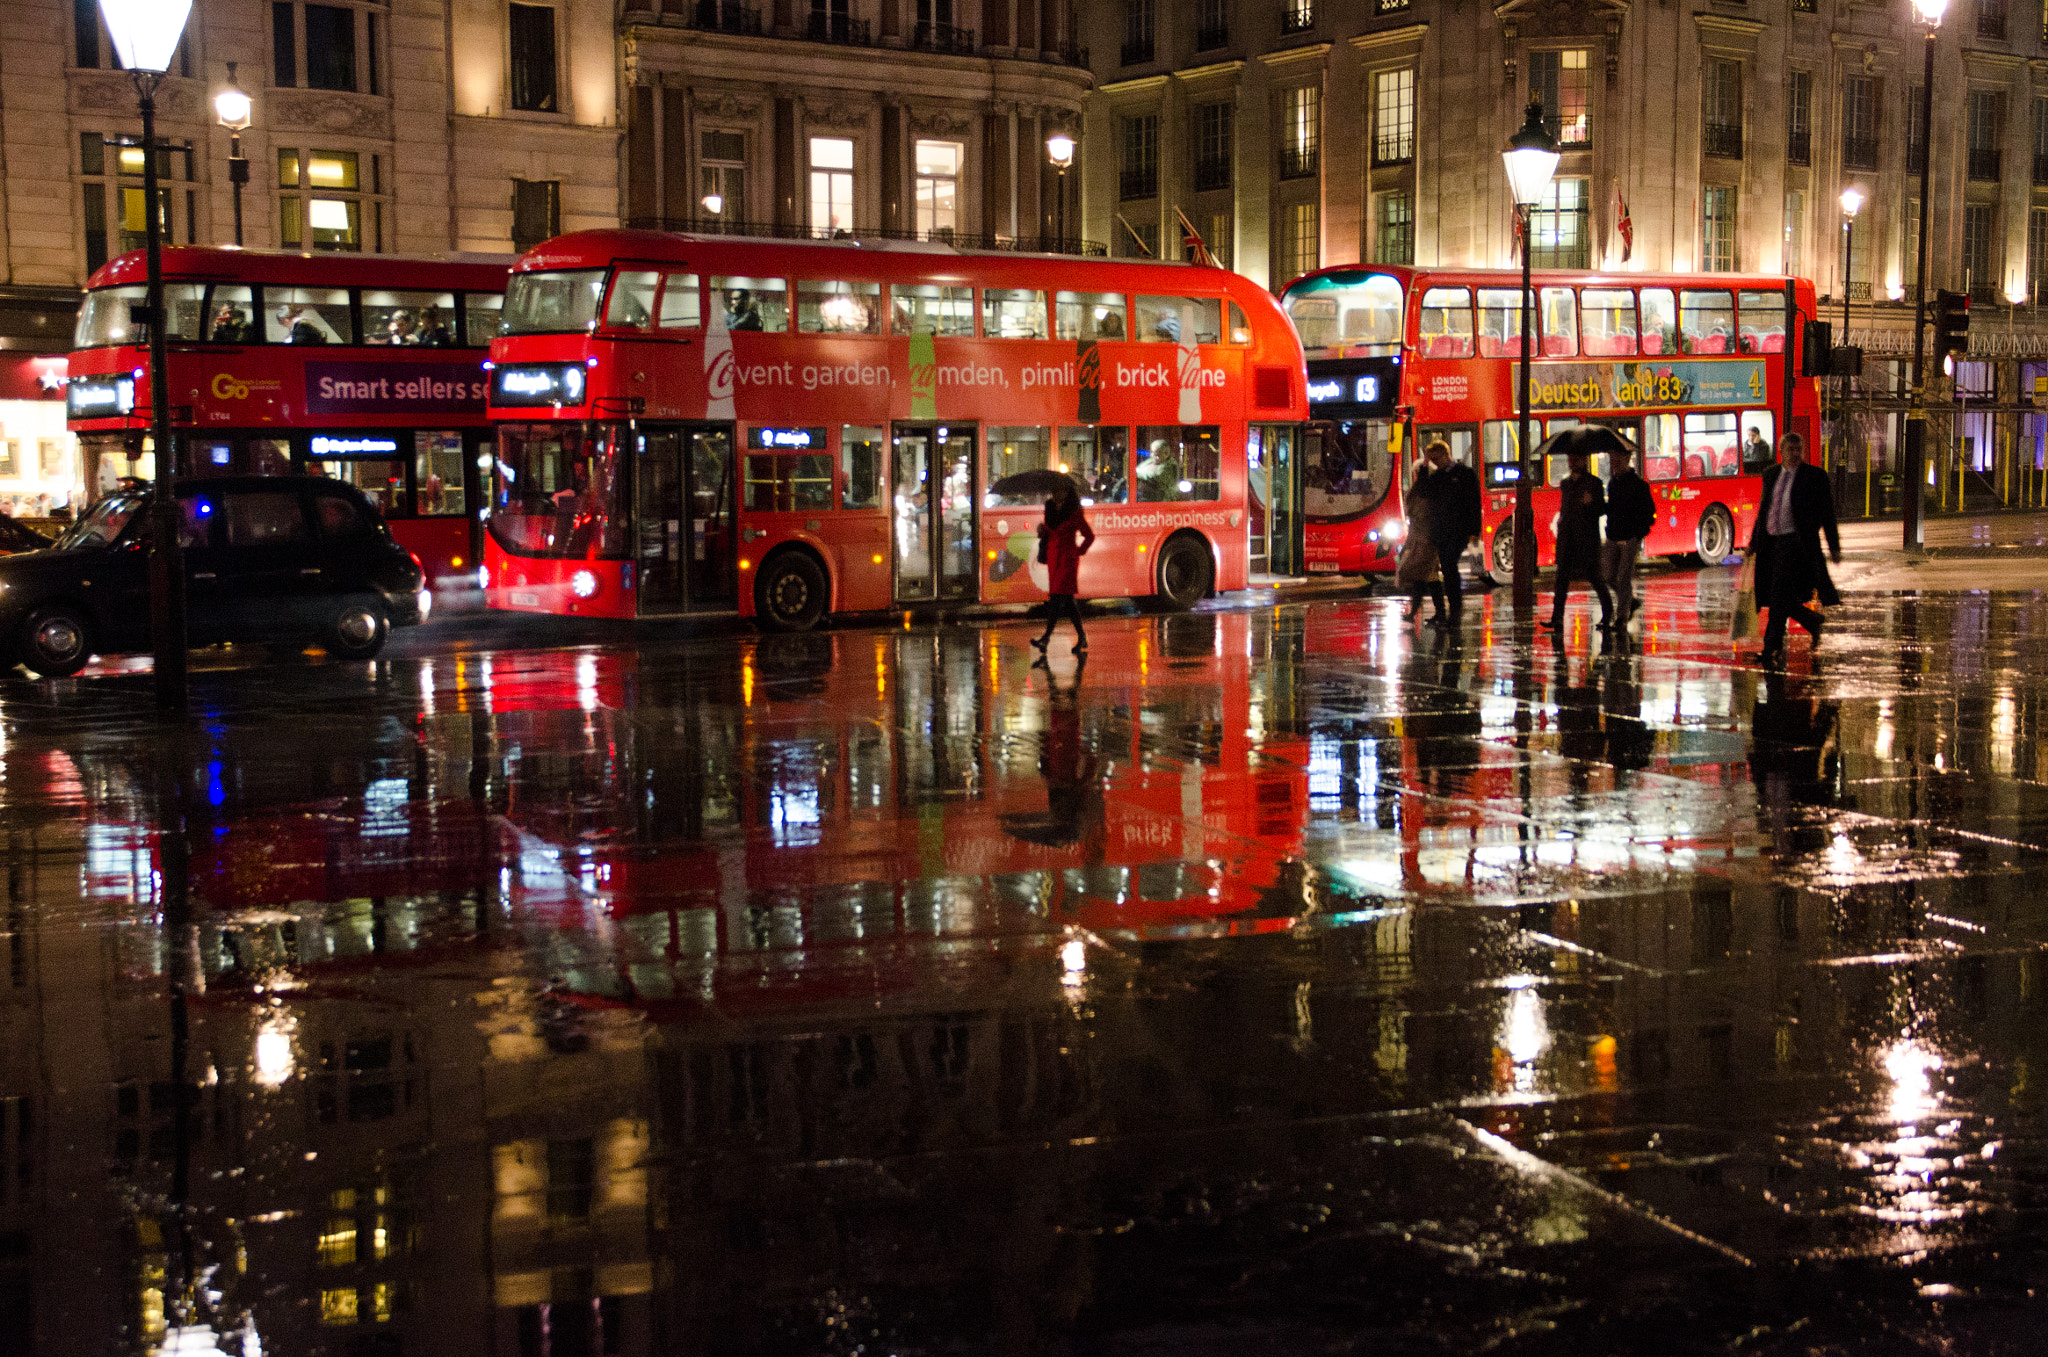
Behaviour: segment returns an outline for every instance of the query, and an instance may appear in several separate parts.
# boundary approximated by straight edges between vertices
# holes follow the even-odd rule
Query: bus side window
[[[1759,474],[1775,459],[1774,416],[1771,411],[1747,410],[1739,413],[1742,446],[1741,469],[1745,474]]]
[[[1646,480],[1661,481],[1678,479],[1680,467],[1679,456],[1678,417],[1670,414],[1653,414],[1645,417],[1643,427],[1643,474]]]
[[[1055,337],[1061,339],[1123,340],[1127,337],[1126,300],[1122,294],[1061,291],[1055,294]]]
[[[892,333],[901,335],[930,334],[941,337],[972,337],[975,332],[973,288],[933,283],[897,284],[891,286]]]
[[[1746,353],[1780,353],[1784,351],[1786,308],[1784,295],[1778,292],[1760,291],[1742,291],[1738,293],[1739,349]]]
[[[1124,504],[1129,499],[1128,430],[1120,425],[1090,427],[1064,427],[1059,430],[1059,459],[1062,468],[1082,482],[1084,504]]]
[[[1251,331],[1245,314],[1236,303],[1229,303],[1229,342],[1233,345],[1249,345],[1251,341]]]
[[[454,294],[365,288],[361,296],[364,344],[375,345],[443,347],[453,344],[452,321]]]
[[[1028,289],[991,289],[983,289],[982,333],[984,337],[997,338],[1045,339],[1047,324],[1047,301],[1045,291]]]
[[[256,306],[252,287],[246,284],[216,284],[212,288],[204,336],[208,342],[222,344],[243,344],[256,342],[258,336],[254,319]]]
[[[1148,342],[1190,342],[1214,344],[1220,341],[1220,299],[1210,298],[1140,296],[1136,304],[1137,329],[1132,338]]]
[[[711,279],[712,303],[724,305],[727,330],[786,333],[789,326],[787,280],[779,278],[715,277]]]
[[[652,324],[659,274],[653,271],[623,270],[615,274],[605,312],[604,323],[609,328],[644,329]]]
[[[1421,356],[1436,358],[1469,358],[1473,352],[1473,334],[1472,295],[1469,288],[1429,288],[1423,295],[1420,320],[1421,326],[1419,345]]]
[[[1029,426],[990,426],[984,431],[987,453],[987,484],[992,487],[1006,477],[1027,471],[1044,470],[1051,464],[1047,429]],[[1037,507],[1045,501],[1045,495],[1038,493],[1020,493],[998,494],[991,491],[985,501],[987,507]]]
[[[348,289],[265,286],[264,297],[268,313],[265,319],[265,338],[267,342],[312,345],[332,343],[347,344],[355,342]]]
[[[699,328],[701,322],[701,310],[698,275],[692,273],[669,271],[664,276],[657,317],[657,327],[663,329]]]
[[[769,512],[831,508],[832,466],[829,455],[814,453],[791,454],[766,452],[749,452],[745,460],[746,507],[750,510]]]
[[[1676,301],[1673,291],[1667,288],[1643,288],[1640,294],[1641,309],[1640,352],[1645,355],[1677,354],[1678,322]]]
[[[1478,344],[1480,357],[1520,357],[1521,319],[1522,298],[1519,290],[1481,288],[1478,294],[1480,330]]]
[[[1540,292],[1539,314],[1541,318],[1542,355],[1546,357],[1576,357],[1578,327],[1576,311],[1576,292],[1570,287],[1543,287]]]
[[[461,342],[467,347],[487,348],[498,333],[504,299],[501,293],[465,293],[463,299],[464,334]]]
[[[881,475],[886,444],[883,429],[845,424],[841,430],[840,454],[843,486],[842,507],[846,509],[875,509],[882,506]]]
[[[1702,354],[1722,354],[1735,352],[1734,315],[1733,299],[1730,292],[1718,289],[1706,290],[1685,289],[1680,294],[1680,328],[1684,352]]]
[[[1731,412],[1697,412],[1684,415],[1683,476],[1688,479],[1735,475],[1740,469],[1740,454],[1737,444],[1737,417]]]
[[[855,334],[873,334],[881,332],[880,284],[867,282],[799,280],[796,285],[798,307],[797,328],[800,333]]]
[[[1220,498],[1220,446],[1217,426],[1150,426],[1137,429],[1137,445],[1142,454],[1135,471],[1140,502],[1212,501]]]
[[[1588,356],[1633,356],[1637,351],[1637,327],[1635,295],[1628,289],[1588,289],[1581,294],[1583,352]]]
[[[455,430],[421,431],[415,434],[415,477],[419,513],[429,515],[462,515],[465,511],[463,468],[464,453],[462,434]]]

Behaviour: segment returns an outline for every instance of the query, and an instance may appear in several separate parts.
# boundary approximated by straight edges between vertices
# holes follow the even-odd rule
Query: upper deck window
[[[1741,352],[1779,353],[1784,351],[1786,335],[1786,302],[1781,292],[1746,290],[1738,293],[1739,345]]]
[[[1584,353],[1588,356],[1633,356],[1637,350],[1637,325],[1635,297],[1632,291],[1625,289],[1597,289],[1587,288],[1581,296]]]
[[[732,331],[758,331],[786,333],[788,329],[788,283],[783,278],[716,277],[710,281],[715,303],[724,305],[726,327]]]
[[[365,344],[435,347],[449,347],[455,345],[454,293],[365,289],[362,295],[364,338]]]
[[[983,294],[983,334],[988,337],[1032,339],[1045,339],[1048,310],[1046,293],[1042,290],[1020,289],[984,289]]]
[[[1385,347],[1390,353],[1401,343],[1404,294],[1402,284],[1392,276],[1345,271],[1305,278],[1292,285],[1284,295],[1283,305],[1299,334],[1304,347],[1312,353],[1338,346]]]
[[[1141,341],[1214,344],[1221,342],[1221,301],[1217,298],[1141,296],[1136,299],[1136,327],[1133,337]]]
[[[1474,328],[1471,291],[1467,288],[1440,288],[1427,289],[1422,298],[1420,348],[1421,356],[1437,358],[1460,358],[1472,356]]]
[[[822,281],[799,280],[796,286],[798,310],[797,327],[800,333],[846,334],[879,334],[882,327],[881,286],[872,282]]]
[[[1552,286],[1540,289],[1539,310],[1542,340],[1542,355],[1548,357],[1575,357],[1577,350],[1577,296],[1573,288]]]
[[[465,332],[464,343],[470,347],[487,347],[499,332],[504,302],[503,293],[464,293],[463,304]]]
[[[265,286],[264,293],[266,312],[264,337],[267,342],[305,345],[354,343],[348,290],[343,288],[306,288]]]
[[[1480,356],[1485,357],[1520,357],[1521,350],[1523,293],[1518,289],[1499,289],[1481,288],[1478,294],[1480,329],[1478,342]]]
[[[1723,354],[1735,351],[1733,295],[1725,290],[1688,290],[1680,292],[1680,329],[1684,352],[1704,354]]]
[[[1646,355],[1678,353],[1677,306],[1674,291],[1668,288],[1644,288],[1640,293],[1641,319],[1640,340],[1641,352]]]
[[[147,326],[132,323],[131,309],[146,305],[147,288],[141,284],[90,291],[81,307],[74,337],[74,348],[86,348],[147,343]],[[165,306],[170,321],[167,338],[192,340],[200,337],[204,290],[202,284],[166,283]]]
[[[607,328],[644,329],[652,325],[660,276],[657,270],[621,270],[614,277],[604,315],[604,323]]]
[[[604,269],[583,269],[514,274],[510,281],[499,333],[506,335],[583,332],[594,328],[607,274]]]
[[[975,331],[974,311],[975,297],[973,288],[929,283],[892,286],[892,332],[898,334],[931,334],[939,336],[972,337]]]
[[[1126,300],[1122,294],[1060,291],[1055,294],[1055,334],[1058,339],[1101,339],[1122,340],[1127,337]]]

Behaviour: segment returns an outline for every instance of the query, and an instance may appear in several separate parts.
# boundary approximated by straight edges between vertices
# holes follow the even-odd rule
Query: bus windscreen
[[[1289,287],[1283,298],[1283,308],[1293,322],[1307,356],[1313,358],[1337,348],[1396,351],[1401,343],[1404,309],[1404,291],[1401,282],[1392,276],[1356,271],[1340,271],[1306,278]]]
[[[596,326],[607,270],[603,269],[526,272],[511,277],[498,334],[509,335],[586,332]]]

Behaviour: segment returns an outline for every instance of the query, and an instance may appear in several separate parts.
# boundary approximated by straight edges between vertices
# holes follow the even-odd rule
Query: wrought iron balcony
[[[1707,121],[1703,126],[1703,150],[1706,155],[1722,158],[1741,159],[1743,154],[1743,135],[1741,125]]]
[[[1312,177],[1317,174],[1319,166],[1319,156],[1317,148],[1286,147],[1281,150],[1279,176],[1282,180]]]
[[[1879,142],[1874,138],[1861,138],[1844,136],[1842,144],[1843,163],[1846,169],[1875,172],[1879,166]]]
[[[1971,148],[1968,152],[1968,176],[1970,180],[1995,182],[2000,178],[2001,166],[2001,151],[1995,148]]]
[[[1194,187],[1197,192],[1228,188],[1232,181],[1231,165],[1229,159],[1220,157],[1211,159],[1201,159],[1196,162],[1194,173]]]
[[[1788,142],[1788,164],[1806,166],[1811,164],[1812,135],[1809,129],[1790,132]]]
[[[1127,201],[1147,199],[1157,196],[1157,172],[1155,167],[1142,170],[1121,172],[1119,178],[1120,200]]]
[[[1375,167],[1401,166],[1411,163],[1413,159],[1413,142],[1411,138],[1391,138],[1375,141],[1373,149],[1372,162]]]
[[[937,53],[971,55],[976,49],[976,35],[974,30],[936,23],[917,23],[913,29],[913,48]]]
[[[1847,287],[1849,299],[1853,302],[1868,302],[1871,298],[1871,284],[1867,281],[1851,280]]]
[[[1406,11],[1410,9],[1412,0],[1375,0],[1374,10],[1376,15],[1384,15]]]
[[[626,219],[623,224],[629,230],[648,230],[785,239],[827,239],[836,238],[917,240],[943,242],[957,248],[1080,255],[1094,257],[1106,257],[1107,247],[1099,242],[1077,238],[989,236],[961,232],[923,231],[857,226],[847,233],[824,227],[772,223],[727,221],[721,218],[636,217]]]
[[[812,12],[808,17],[807,37],[813,41],[847,45],[872,46],[871,21],[855,19],[848,15]]]
[[[1280,19],[1280,33],[1285,34],[1305,32],[1314,26],[1314,9],[1311,0],[1292,0],[1283,9]]]
[[[692,25],[699,30],[744,35],[758,36],[761,32],[761,14],[758,8],[744,6],[729,0],[697,0]]]

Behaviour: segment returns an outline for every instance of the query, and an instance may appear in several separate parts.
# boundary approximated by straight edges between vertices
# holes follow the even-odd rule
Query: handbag
[[[1758,633],[1758,623],[1755,578],[1756,570],[1754,553],[1746,557],[1738,575],[1730,628],[1730,638],[1738,640],[1755,637]]]

